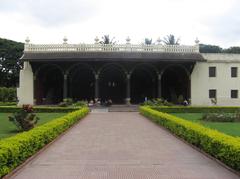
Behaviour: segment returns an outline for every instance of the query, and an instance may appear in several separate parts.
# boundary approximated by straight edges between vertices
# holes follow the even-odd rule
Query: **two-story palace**
[[[33,44],[27,39],[25,45],[24,54],[22,58],[24,62],[24,67],[20,72],[20,83],[17,92],[18,94],[19,104],[56,104],[62,101],[66,98],[71,98],[75,100],[88,100],[97,99],[106,100],[110,99],[116,104],[130,103],[135,104],[142,103],[144,99],[163,98],[171,102],[176,102],[180,97],[184,99],[190,100],[192,105],[213,105],[213,99],[216,99],[217,105],[240,105],[239,95],[240,85],[240,76],[239,72],[240,64],[240,55],[232,54],[203,54],[199,52],[199,42],[197,39],[194,46],[172,45],[158,45],[131,44],[129,38],[126,39],[126,44],[100,44],[97,37],[94,44],[69,44],[65,37],[63,44]]]

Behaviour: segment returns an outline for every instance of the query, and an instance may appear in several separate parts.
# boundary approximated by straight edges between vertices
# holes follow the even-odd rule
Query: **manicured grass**
[[[185,119],[188,120],[199,123],[210,128],[215,129],[226,134],[233,136],[240,136],[240,122],[207,122],[199,120],[201,119],[203,114],[201,113],[171,113],[171,114]]]
[[[8,120],[8,116],[12,114],[10,113],[0,113],[0,139],[3,138],[11,136],[17,134],[18,131],[17,130],[16,126]],[[37,125],[40,125],[52,120],[59,117],[66,115],[66,113],[36,113],[40,120],[39,120]]]

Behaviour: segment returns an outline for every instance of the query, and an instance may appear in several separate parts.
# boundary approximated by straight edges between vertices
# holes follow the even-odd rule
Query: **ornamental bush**
[[[182,138],[193,145],[194,145],[207,153],[221,161],[227,165],[240,172],[240,142],[239,138],[234,137],[224,134],[212,129],[208,128],[196,123],[191,122],[175,116],[169,114],[154,110],[146,106],[141,106],[140,109],[140,113],[153,121],[158,124],[163,126],[169,130],[176,135]]]
[[[22,109],[16,112],[11,116],[8,117],[10,122],[14,123],[20,131],[27,131],[33,128],[34,128],[37,123],[39,119],[33,112],[33,107],[30,105],[23,105]]]
[[[0,140],[0,178],[12,171],[16,167],[22,163],[28,158],[34,154],[44,146],[53,140],[59,135],[70,127],[75,123],[85,116],[86,116],[89,111],[89,109],[85,107],[61,117],[44,124],[29,131],[18,134],[12,137]]]

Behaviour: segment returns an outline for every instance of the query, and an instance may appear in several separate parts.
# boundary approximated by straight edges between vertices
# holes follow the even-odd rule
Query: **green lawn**
[[[229,135],[236,136],[240,136],[240,122],[207,122],[199,120],[201,119],[203,114],[201,113],[173,113],[171,114],[191,121],[199,123],[210,128],[215,129],[221,132],[225,133]]]
[[[16,134],[17,133],[17,129],[15,125],[12,123],[8,121],[8,116],[12,114],[9,113],[0,113],[0,139],[3,138],[11,136]],[[37,125],[40,125],[45,123],[53,119],[66,115],[66,113],[36,113],[36,114],[40,119]]]

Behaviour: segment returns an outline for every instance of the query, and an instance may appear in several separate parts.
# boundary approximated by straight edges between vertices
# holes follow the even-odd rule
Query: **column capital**
[[[159,73],[158,73],[157,77],[158,75],[158,80],[161,80],[162,75],[163,74]]]
[[[64,75],[64,80],[67,80],[68,76],[68,74],[66,72]]]
[[[126,78],[129,80],[131,78],[131,74],[130,73],[126,73]]]

